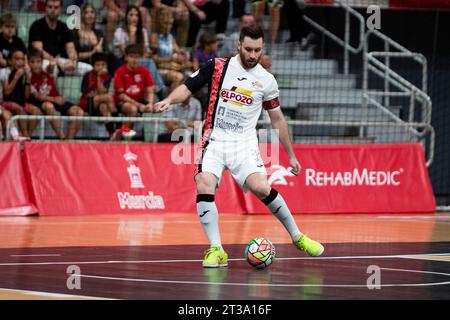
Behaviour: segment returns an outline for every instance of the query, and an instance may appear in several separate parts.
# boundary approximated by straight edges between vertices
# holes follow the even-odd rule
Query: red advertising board
[[[420,144],[369,144],[367,145],[311,145],[295,146],[295,152],[302,166],[302,172],[298,177],[294,177],[287,169],[288,161],[284,153],[280,151],[280,165],[268,166],[269,180],[272,187],[276,189],[282,194],[292,211],[306,213],[363,213],[370,212],[389,213],[412,212],[435,212],[435,201],[425,162],[423,150]],[[250,194],[245,194],[246,212],[261,212],[264,206]]]
[[[195,164],[189,163],[194,158],[192,146],[182,149],[179,144],[109,143],[82,144],[78,143],[25,143],[25,159],[29,168],[32,187],[40,215],[65,215],[133,213],[194,213],[196,209],[196,191],[193,179]],[[297,213],[354,213],[373,212],[388,213],[411,212],[435,212],[435,202],[425,163],[422,147],[418,144],[382,144],[378,145],[313,145],[295,146],[295,151],[302,166],[302,171],[298,178],[289,173],[287,157],[280,149],[280,163],[267,163],[268,182],[283,195],[292,212]],[[230,176],[226,171],[216,195],[218,210],[223,213],[269,213],[266,207],[250,193],[244,194]],[[172,160],[184,149],[187,164]],[[261,144],[261,150],[271,149]]]
[[[173,164],[171,152],[176,152],[175,144],[115,143],[25,143],[25,158],[31,170],[32,186],[40,215],[54,215],[111,214],[155,213],[170,212],[182,213],[195,211],[196,190],[193,178],[194,164]],[[226,198],[237,199],[236,190],[230,182],[222,185],[223,195],[218,197],[218,205],[223,203],[228,212],[240,213],[239,206]]]
[[[0,216],[20,216],[29,215],[37,213],[37,210],[32,203],[28,189],[27,182],[22,164],[20,146],[18,143],[0,143],[0,212]]]
[[[423,9],[450,9],[450,0],[425,0],[427,1],[419,0],[390,0],[389,3],[390,8],[400,8]]]

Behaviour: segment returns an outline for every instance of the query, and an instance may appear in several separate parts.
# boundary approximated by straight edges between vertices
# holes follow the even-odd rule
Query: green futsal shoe
[[[294,244],[297,248],[306,252],[311,256],[319,256],[324,252],[324,248],[322,244],[309,238],[305,235],[300,235],[297,240],[293,242]]]
[[[228,260],[228,256],[226,252],[219,246],[212,246],[212,247],[205,251],[205,256],[203,262],[203,267],[208,268],[212,268],[225,267],[228,265],[227,260]]]

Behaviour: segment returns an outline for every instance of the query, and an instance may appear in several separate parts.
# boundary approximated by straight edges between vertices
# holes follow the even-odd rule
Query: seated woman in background
[[[158,19],[157,12],[158,14],[160,8],[162,7],[170,10],[174,18],[174,30],[172,30],[172,34],[175,36],[177,44],[181,47],[186,47],[188,35],[189,27],[189,11],[185,3],[181,0],[147,0],[143,2],[146,3],[147,1],[152,3],[151,15],[152,17],[152,30],[156,30],[156,22]]]
[[[143,56],[140,62],[142,65],[149,69],[150,72],[155,84],[155,91],[160,99],[167,94],[167,89],[164,84],[164,83],[159,74],[155,63],[151,58],[151,52],[149,48],[149,37],[147,32],[143,25],[141,15],[137,6],[128,6],[126,13],[124,24],[124,27],[118,27],[114,34],[114,55],[122,61],[124,62],[125,50],[128,45],[135,44],[143,46]]]
[[[182,83],[185,75],[184,73],[189,74],[192,64],[189,60],[187,54],[180,50],[171,32],[174,20],[171,11],[164,8],[159,8],[157,15],[156,28],[155,33],[152,33],[150,40],[150,45],[153,51],[153,58],[158,68],[158,70],[170,92],[175,88]]]
[[[96,8],[91,4],[84,4],[81,9],[81,26],[79,30],[74,30],[74,36],[75,44],[78,54],[79,60],[86,63],[93,65],[92,57],[97,53],[106,52],[103,32],[100,30],[95,28],[96,24]],[[110,75],[113,75],[116,69],[122,64],[121,60],[117,58],[111,53],[107,54],[108,60],[108,71]]]
[[[117,28],[119,22],[127,16],[125,12],[130,3],[130,2],[134,2],[134,4],[139,11],[142,18],[143,23],[143,27],[146,29],[147,33],[150,33],[151,20],[148,8],[147,8],[149,4],[148,1],[140,0],[130,1],[128,0],[103,0],[104,10],[104,14],[106,17],[106,32],[107,36],[106,40],[108,47],[112,42],[114,37],[114,33]]]

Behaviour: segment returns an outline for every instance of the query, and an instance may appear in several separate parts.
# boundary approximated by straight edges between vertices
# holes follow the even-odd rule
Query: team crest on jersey
[[[258,89],[263,89],[264,85],[260,82],[258,81],[254,81],[256,82],[252,82],[252,86]]]
[[[240,107],[245,105],[249,106],[253,104],[252,91],[241,88],[240,88],[233,86],[230,90],[226,89],[222,89],[220,92],[220,97],[224,100],[222,101],[227,102],[235,105]]]
[[[134,74],[134,78],[135,82],[139,83],[140,82],[142,81],[142,78],[140,74],[136,74],[135,76]]]

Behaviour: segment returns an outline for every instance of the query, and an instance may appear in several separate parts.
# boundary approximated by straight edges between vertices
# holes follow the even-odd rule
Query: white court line
[[[264,283],[266,284],[259,283],[255,284],[245,283],[210,282],[204,281],[191,281],[169,280],[143,279],[135,278],[129,278],[113,277],[90,275],[82,275],[77,276],[84,278],[89,278],[105,280],[125,281],[134,282],[166,283],[177,284],[186,284],[209,285],[239,286],[254,287],[335,287],[358,288],[368,288],[367,284],[362,285],[352,284],[286,284]],[[421,283],[399,284],[380,284],[379,287],[411,287],[434,286],[446,285],[450,284],[450,281],[446,281],[442,282]],[[450,276],[450,274],[446,273],[403,269],[381,268],[379,269],[404,272],[423,273]]]
[[[88,261],[69,261],[65,262],[61,261],[49,262],[22,262],[0,263],[0,266],[24,266],[47,265],[78,265],[101,264],[122,264],[155,263],[179,263],[200,262],[204,259],[189,259],[184,260],[178,259],[176,260],[126,260]],[[398,258],[415,259],[419,256],[433,256],[450,255],[450,253],[435,253],[431,254],[418,254],[396,255],[360,256],[341,256],[319,257],[290,257],[276,258],[276,260],[327,260],[350,259],[394,259]],[[245,261],[245,258],[235,258],[227,260],[231,261]],[[443,263],[447,261],[439,261]]]
[[[56,256],[54,257],[58,256],[58,257],[62,255],[60,254],[30,254],[26,255],[9,255],[12,257],[51,257]]]
[[[4,294],[13,293],[22,295],[33,296],[49,298],[62,299],[82,299],[103,300],[114,300],[116,299],[98,297],[88,296],[77,295],[63,294],[46,292],[36,291],[24,290],[14,289],[4,288],[0,288],[0,294]]]
[[[88,222],[84,221],[76,222],[48,222],[38,221],[39,225],[73,225],[74,223],[78,225],[117,225],[123,223],[134,223],[138,222],[145,223],[159,223],[184,224],[188,223],[195,224],[199,224],[199,220],[179,220],[173,221],[161,219],[159,220],[139,219],[137,220],[125,220],[124,222],[110,221],[100,221]],[[442,216],[432,216],[410,216],[406,217],[384,216],[380,216],[364,218],[346,217],[341,220],[345,222],[359,222],[382,221],[389,220],[408,223],[415,222],[429,222],[427,221],[410,221],[414,218],[418,220],[450,220],[450,217]],[[336,222],[336,219],[326,218],[303,218],[298,215],[298,220],[305,222]],[[252,220],[252,223],[265,223],[274,221],[272,217],[267,213],[267,218],[256,220]],[[28,226],[28,224],[24,224],[21,222],[9,221],[5,221],[4,224],[19,225]],[[220,223],[241,223],[247,220],[224,220]]]

